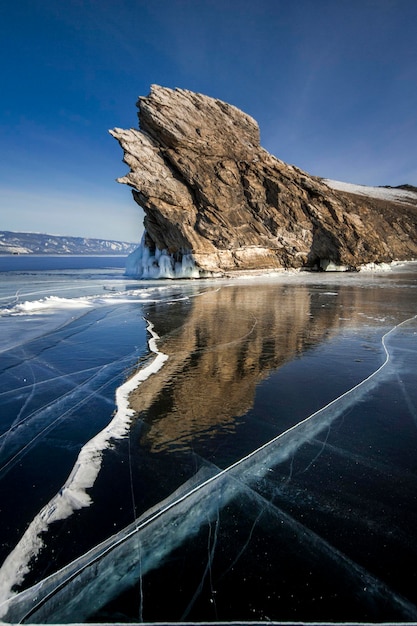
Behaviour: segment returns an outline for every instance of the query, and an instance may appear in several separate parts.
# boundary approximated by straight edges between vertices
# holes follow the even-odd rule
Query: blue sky
[[[19,0],[0,3],[0,48],[2,67],[0,78],[0,229],[139,241],[142,230],[142,215],[127,187],[114,182],[127,171],[120,148],[107,130],[114,127],[137,127],[136,101],[139,95],[148,95],[151,83],[193,90],[227,101],[253,116],[259,122],[262,146],[281,159],[316,175],[364,185],[417,184],[417,0],[172,0]]]

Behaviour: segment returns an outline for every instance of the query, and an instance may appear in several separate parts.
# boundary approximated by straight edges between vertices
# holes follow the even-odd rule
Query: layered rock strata
[[[356,268],[365,263],[409,259],[417,256],[417,194],[415,203],[378,205],[364,198],[332,189],[322,181],[274,157],[260,146],[259,128],[255,120],[235,107],[219,100],[185,90],[165,88],[153,85],[149,96],[139,98],[139,129],[114,129],[111,133],[119,142],[124,151],[124,160],[131,170],[117,181],[132,186],[134,199],[145,210],[145,236],[135,261],[143,272],[157,268],[153,274],[184,276],[286,268]]]

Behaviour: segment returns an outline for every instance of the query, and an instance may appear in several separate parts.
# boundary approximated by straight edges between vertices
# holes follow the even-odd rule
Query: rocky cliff
[[[367,198],[330,188],[323,181],[277,159],[260,146],[259,128],[255,120],[236,108],[219,100],[185,90],[152,86],[149,96],[139,98],[139,129],[110,131],[124,149],[124,160],[131,172],[117,180],[132,187],[135,200],[145,211],[145,238],[135,258],[136,274],[146,276],[193,275],[206,273],[223,274],[238,270],[341,267],[354,268],[366,263],[409,259],[417,256],[417,194],[412,202],[371,201]]]

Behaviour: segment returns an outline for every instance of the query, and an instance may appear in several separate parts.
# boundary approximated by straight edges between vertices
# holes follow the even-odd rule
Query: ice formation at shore
[[[166,250],[161,250],[157,248],[153,251],[145,244],[146,231],[145,230],[140,245],[127,257],[126,268],[126,275],[142,279],[177,278],[199,278],[207,275],[207,272],[201,272],[195,263],[192,254],[188,252],[183,252],[179,260],[173,255]]]

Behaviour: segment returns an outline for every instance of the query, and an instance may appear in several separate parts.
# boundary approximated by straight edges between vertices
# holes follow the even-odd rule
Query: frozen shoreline
[[[216,282],[222,281],[259,280],[279,279],[277,280],[294,279],[301,282],[304,279],[309,281],[319,282],[322,280],[324,284],[330,280],[339,279],[343,280],[348,277],[364,277],[375,273],[382,274],[386,274],[402,267],[412,266],[417,264],[417,259],[402,261],[395,260],[388,263],[370,263],[362,265],[357,271],[350,270],[340,270],[316,271],[303,268],[295,269],[261,270],[239,271],[231,272],[220,277],[206,278],[197,280],[212,280]]]

